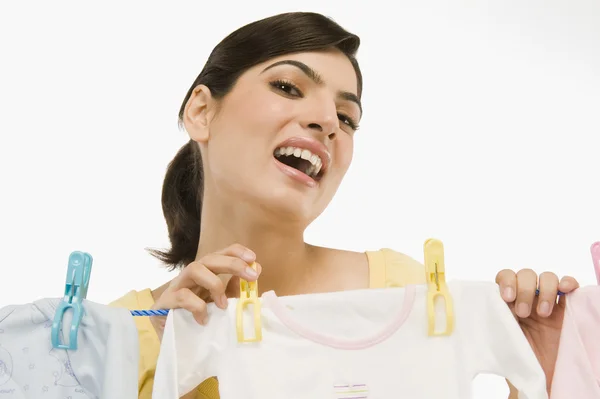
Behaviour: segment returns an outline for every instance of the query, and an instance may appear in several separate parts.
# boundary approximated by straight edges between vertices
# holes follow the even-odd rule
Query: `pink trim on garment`
[[[591,247],[592,260],[594,265],[594,269],[596,274],[597,282],[600,286],[600,240],[599,242],[595,242]]]
[[[399,329],[409,316],[415,301],[416,293],[416,286],[410,285],[405,287],[405,292],[402,307],[393,318],[390,323],[381,330],[368,337],[357,339],[349,339],[337,337],[332,337],[313,330],[301,324],[295,320],[293,315],[286,307],[273,291],[265,292],[262,296],[263,302],[286,327],[303,337],[317,343],[338,349],[353,350],[364,349],[379,344],[391,336]]]

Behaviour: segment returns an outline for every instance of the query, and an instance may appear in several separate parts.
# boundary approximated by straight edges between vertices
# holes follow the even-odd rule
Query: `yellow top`
[[[401,253],[388,249],[382,249],[378,251],[367,251],[370,273],[370,288],[399,287],[409,284],[424,284],[426,277],[423,264]],[[151,399],[154,377],[160,346],[160,341],[148,317],[134,317],[139,336],[140,351],[138,388],[139,394],[139,399]],[[138,309],[150,309],[154,303],[150,288],[140,291],[131,291],[124,296],[111,303],[111,306],[127,308],[131,310]],[[198,388],[196,399],[219,399],[218,383],[215,378],[210,378],[202,383]]]

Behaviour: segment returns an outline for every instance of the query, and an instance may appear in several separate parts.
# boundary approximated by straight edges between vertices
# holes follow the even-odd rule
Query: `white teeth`
[[[307,169],[307,175],[317,175],[322,168],[323,164],[321,158],[317,155],[313,153],[306,149],[295,147],[281,147],[275,150],[275,156],[280,156],[284,155],[289,156],[294,156],[302,159],[307,160],[313,165]]]
[[[300,157],[303,159],[307,160],[311,160],[310,159],[313,154],[309,151],[305,149],[303,150],[302,151]],[[296,152],[297,151],[294,151],[294,155]]]

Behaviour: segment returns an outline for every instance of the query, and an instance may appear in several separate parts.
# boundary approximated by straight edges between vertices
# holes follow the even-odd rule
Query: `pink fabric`
[[[600,286],[589,286],[580,288],[567,296],[567,302],[556,366],[551,389],[550,399],[600,399]]]
[[[592,262],[593,260],[594,269],[595,271],[598,284],[600,285],[600,242],[595,242],[597,243],[592,244],[591,248]]]

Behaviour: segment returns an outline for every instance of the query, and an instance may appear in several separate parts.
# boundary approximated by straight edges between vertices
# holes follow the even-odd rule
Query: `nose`
[[[321,132],[319,133],[323,133],[325,130],[322,126],[316,123],[310,123],[308,126],[309,129],[311,129]],[[335,132],[330,132],[327,136],[330,140],[334,140],[335,138]]]
[[[314,103],[307,111],[303,118],[302,127],[306,129],[328,138],[331,140],[335,139],[336,132],[338,125],[337,111],[333,105],[327,105],[322,101]]]

